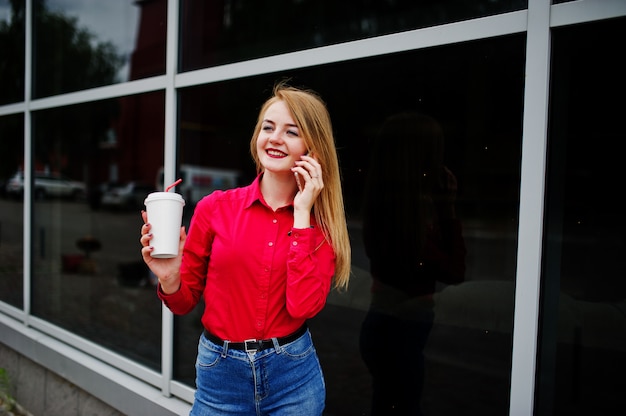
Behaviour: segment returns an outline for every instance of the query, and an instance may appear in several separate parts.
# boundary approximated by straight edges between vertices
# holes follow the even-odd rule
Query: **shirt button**
[[[273,242],[269,242],[268,245],[268,246],[272,247],[270,246],[273,246]]]
[[[293,241],[292,244],[294,246],[298,245],[298,242],[297,241]]]
[[[272,221],[274,224],[278,222],[277,219],[273,219]]]

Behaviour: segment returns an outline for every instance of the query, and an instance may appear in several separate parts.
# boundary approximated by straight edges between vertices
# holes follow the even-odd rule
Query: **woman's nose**
[[[282,141],[282,136],[280,132],[279,131],[275,131],[270,135],[269,140],[272,143],[281,143]]]

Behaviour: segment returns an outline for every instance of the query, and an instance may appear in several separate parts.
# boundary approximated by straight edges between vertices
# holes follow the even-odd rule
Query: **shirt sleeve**
[[[324,307],[331,285],[335,270],[335,253],[318,226],[304,229],[293,228],[290,235],[290,246],[287,259],[287,271],[286,304],[289,313],[293,318],[307,319],[312,318]]]
[[[209,198],[205,198],[198,203],[191,221],[184,248],[182,262],[180,270],[181,284],[179,290],[169,295],[162,292],[160,286],[157,292],[159,297],[163,302],[174,314],[181,315],[191,312],[201,299],[206,282],[208,263],[211,251],[212,234],[210,225],[208,212],[210,207]]]

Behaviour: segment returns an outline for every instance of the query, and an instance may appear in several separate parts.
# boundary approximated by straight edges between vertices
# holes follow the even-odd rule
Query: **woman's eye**
[[[298,137],[298,133],[297,131],[289,130],[288,129],[287,134],[291,136]]]
[[[262,129],[264,131],[271,131],[272,129],[272,127],[270,126],[263,126]]]

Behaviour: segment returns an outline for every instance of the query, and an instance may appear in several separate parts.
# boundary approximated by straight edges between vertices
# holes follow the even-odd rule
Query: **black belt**
[[[206,338],[216,344],[221,345],[225,348],[250,352],[255,352],[275,347],[274,346],[273,339],[258,340],[254,339],[246,340],[243,342],[228,342],[210,333],[208,330],[204,329],[203,333]],[[278,337],[277,340],[279,346],[295,341],[305,333],[308,325],[304,324],[297,330],[291,334],[284,337]]]

